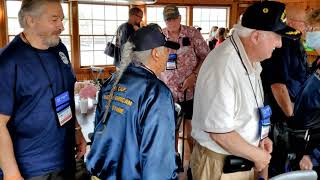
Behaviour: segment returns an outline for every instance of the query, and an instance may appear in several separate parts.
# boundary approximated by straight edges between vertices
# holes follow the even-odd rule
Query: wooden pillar
[[[6,5],[5,0],[0,0],[0,48],[2,48],[7,44],[8,40],[7,20],[6,11]]]
[[[68,13],[72,16],[70,16],[71,38],[71,44],[72,54],[71,52],[72,60],[72,65],[77,73],[80,68],[80,42],[79,31],[78,12],[78,2],[76,1],[70,1],[69,4],[70,13]]]

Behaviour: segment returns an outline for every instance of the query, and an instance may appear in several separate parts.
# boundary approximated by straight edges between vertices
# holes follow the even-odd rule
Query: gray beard
[[[60,41],[60,39],[48,38],[44,38],[46,39],[43,39],[44,44],[48,45],[48,47],[54,47],[58,45]]]

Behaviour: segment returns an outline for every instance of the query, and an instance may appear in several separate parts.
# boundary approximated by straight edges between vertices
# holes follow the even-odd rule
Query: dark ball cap
[[[150,24],[137,30],[131,38],[131,40],[135,46],[134,51],[143,51],[148,50],[159,47],[164,46],[168,48],[174,49],[176,50],[180,48],[180,46],[178,43],[171,41],[167,41],[165,36],[162,32],[162,30],[160,26],[156,24]]]
[[[271,31],[276,33],[284,37],[286,37],[292,39],[297,39],[301,36],[301,32],[291,27],[286,24],[286,19],[285,4],[281,3],[282,2],[270,1],[265,1],[261,2],[258,2],[248,7],[244,14],[243,14],[241,22],[242,26],[253,29],[268,31]]]

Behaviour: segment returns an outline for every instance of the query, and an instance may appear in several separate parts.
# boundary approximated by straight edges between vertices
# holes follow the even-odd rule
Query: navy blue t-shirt
[[[11,117],[8,124],[8,128],[13,144],[15,156],[20,171],[23,177],[27,178],[65,169],[73,167],[74,160],[74,119],[60,127],[53,107],[52,101],[53,97],[65,91],[69,91],[70,96],[72,99],[71,106],[74,113],[74,102],[73,97],[75,77],[73,73],[71,65],[68,59],[68,53],[65,47],[62,43],[55,47],[47,50],[38,50],[23,42],[18,34],[14,39],[0,54],[0,86],[1,90],[0,97],[1,101],[0,106],[0,114],[4,114]]]
[[[282,47],[275,50],[273,53],[271,58],[262,62],[261,64],[263,69],[261,76],[263,86],[265,94],[265,103],[271,105],[273,113],[271,121],[278,121],[282,118],[286,118],[273,96],[271,89],[271,85],[277,83],[281,83],[287,86],[290,98],[294,102],[296,97],[300,90],[303,84],[307,77],[307,71],[306,54],[299,40],[293,40],[285,38],[282,38]]]

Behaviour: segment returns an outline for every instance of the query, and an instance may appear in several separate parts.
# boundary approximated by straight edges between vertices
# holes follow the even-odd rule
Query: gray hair
[[[250,36],[251,34],[255,29],[247,28],[241,25],[240,21],[239,23],[238,23],[233,26],[234,32],[238,34],[239,37],[243,37],[244,38]]]
[[[59,0],[23,0],[21,6],[20,11],[19,9],[18,17],[19,23],[21,28],[25,28],[26,26],[26,21],[25,17],[28,15],[33,16],[31,17],[36,17],[41,15],[42,11],[42,6],[48,3],[54,2],[55,3],[60,3],[63,1]]]
[[[121,53],[121,58],[120,67],[118,71],[116,73],[116,78],[112,86],[109,97],[107,105],[105,106],[106,108],[106,114],[105,112],[103,118],[103,122],[104,122],[107,116],[108,112],[110,106],[117,86],[124,72],[127,68],[130,63],[134,60],[139,63],[141,63],[145,65],[147,63],[151,56],[152,49],[143,51],[133,51],[134,46],[135,47],[133,43],[129,41],[127,41],[124,45],[124,47]],[[155,48],[162,51],[163,52],[164,51],[164,47],[162,46],[157,48]]]

